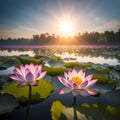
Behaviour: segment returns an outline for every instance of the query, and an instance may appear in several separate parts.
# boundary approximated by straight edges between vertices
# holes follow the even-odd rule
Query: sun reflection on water
[[[65,52],[61,54],[55,53],[56,56],[60,56],[64,61],[65,62],[81,62],[79,63],[91,62],[97,64],[104,64],[115,65],[119,65],[120,64],[116,58],[107,58],[107,59],[102,56],[95,57],[87,56],[79,56],[75,54],[74,53],[70,54],[66,52]]]

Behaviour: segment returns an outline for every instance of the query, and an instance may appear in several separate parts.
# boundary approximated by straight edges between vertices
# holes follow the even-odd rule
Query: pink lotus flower
[[[59,81],[65,86],[65,87],[58,92],[58,94],[64,94],[68,93],[72,91],[73,96],[77,96],[79,94],[83,96],[96,95],[98,95],[98,93],[90,89],[89,88],[94,85],[97,81],[97,79],[91,80],[93,76],[93,74],[91,74],[85,77],[85,72],[82,71],[84,70],[80,70],[78,73],[74,68],[71,73],[69,70],[68,73],[64,72],[64,76],[66,77],[62,77],[58,76]]]
[[[42,65],[34,65],[31,63],[30,65],[26,64],[25,66],[21,65],[20,64],[20,68],[15,68],[14,73],[15,73],[14,77],[13,75],[9,77],[15,81],[19,82],[18,88],[19,87],[21,87],[26,85],[30,85],[34,86],[38,85],[37,80],[39,80],[45,76],[46,75],[46,71],[42,72]]]

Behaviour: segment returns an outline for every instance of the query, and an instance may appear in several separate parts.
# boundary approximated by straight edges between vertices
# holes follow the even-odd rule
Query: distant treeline
[[[0,45],[29,45],[120,45],[120,30],[119,28],[117,32],[111,31],[106,31],[102,33],[97,32],[93,32],[87,33],[89,32],[82,33],[84,34],[79,33],[73,37],[61,37],[57,35],[53,34],[46,33],[42,33],[39,35],[32,35],[34,36],[30,39],[26,38],[20,38],[14,39],[10,38],[6,39],[0,39]]]

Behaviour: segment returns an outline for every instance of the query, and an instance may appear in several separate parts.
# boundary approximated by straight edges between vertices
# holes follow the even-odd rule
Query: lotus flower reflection
[[[91,74],[87,76],[85,76],[85,72],[82,71],[84,70],[80,70],[78,73],[74,68],[72,71],[68,71],[68,73],[64,72],[64,77],[58,76],[59,81],[65,86],[65,87],[58,92],[58,94],[64,94],[68,93],[72,91],[73,96],[76,96],[80,94],[80,95],[85,96],[94,95],[98,95],[98,93],[90,89],[89,88],[93,86],[97,81],[97,79],[91,80],[93,76],[93,74]]]
[[[15,68],[14,73],[16,74],[12,76],[9,77],[15,81],[19,82],[18,88],[19,87],[21,87],[26,85],[30,85],[34,86],[38,85],[37,80],[41,79],[42,78],[46,75],[46,71],[42,72],[42,65],[34,65],[31,63],[30,65],[26,64],[25,66],[21,65],[20,64],[20,68]]]

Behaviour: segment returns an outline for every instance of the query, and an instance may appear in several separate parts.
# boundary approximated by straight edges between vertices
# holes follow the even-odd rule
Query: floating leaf
[[[15,68],[16,67],[10,67],[5,70],[2,70],[0,71],[0,75],[3,75],[1,76],[6,75],[13,74],[13,72]]]
[[[52,67],[60,67],[64,65],[64,62],[61,60],[56,60],[52,59],[48,61],[48,64]]]
[[[120,65],[117,65],[113,67],[115,70],[120,71]],[[119,57],[120,59],[120,56]]]
[[[17,100],[12,96],[8,94],[0,94],[0,115],[3,114],[7,113],[8,112],[12,112],[17,106],[18,108],[18,104],[19,105]]]
[[[94,74],[93,79],[98,79],[98,82],[102,84],[109,84],[116,85],[118,82],[115,80],[109,79],[111,78],[106,77],[103,75],[98,74]]]
[[[0,60],[0,64],[3,64],[3,62],[4,61]]]
[[[69,62],[64,65],[66,68],[72,68],[76,67],[80,65],[80,67],[83,67],[83,65],[76,62]]]
[[[12,56],[10,57],[3,58],[3,62],[1,63],[0,64],[0,70],[4,70],[10,67],[16,66],[16,65],[20,64],[20,62],[16,57]]]
[[[88,62],[84,65],[87,67],[91,67],[93,64],[94,63]]]
[[[51,68],[47,68],[43,69],[48,72],[46,73],[51,76],[55,76],[62,75],[64,73],[65,69],[60,67],[52,67]]]
[[[108,74],[110,74],[110,69],[105,69],[101,70],[101,72]]]
[[[48,56],[42,56],[37,59],[40,59],[46,62],[50,61],[52,59]],[[36,55],[35,58],[37,58]]]
[[[110,92],[114,90],[116,88],[111,84],[102,84],[98,83],[96,84],[91,88],[94,90],[100,93],[101,94],[105,94]]]
[[[54,101],[51,108],[52,119],[55,120],[119,120],[120,116],[120,110],[119,110],[116,108],[109,105],[107,106],[102,106],[96,103],[97,104],[90,104],[84,103],[80,105],[73,105],[69,107],[64,106],[60,101]]]
[[[31,64],[29,63],[38,64],[44,64],[44,62],[43,61],[39,59],[37,59],[33,58],[35,57],[26,59],[19,57],[16,58],[23,64]]]
[[[20,55],[19,56],[19,57],[25,59],[29,59],[31,57],[27,54],[22,54]]]
[[[86,71],[88,75],[91,74],[98,74],[103,75],[103,73],[94,68],[92,68],[88,70],[87,69],[86,67]]]
[[[38,86],[32,86],[32,92],[31,103],[41,102],[42,101],[49,96],[50,96],[54,89],[51,83],[43,79],[41,79],[40,81],[39,79]],[[19,84],[16,82],[14,82],[10,84],[6,87],[1,90],[3,94],[4,93],[7,93],[12,95],[20,101],[20,102],[25,103],[27,102],[28,98],[28,93],[29,89],[28,91],[28,86],[23,87],[19,88],[15,87]]]
[[[57,60],[62,60],[61,56],[55,56],[53,57]]]
[[[63,104],[62,103],[58,101],[54,101],[51,108],[52,118],[54,120],[59,120],[60,117],[63,110],[64,109],[65,109]]]

